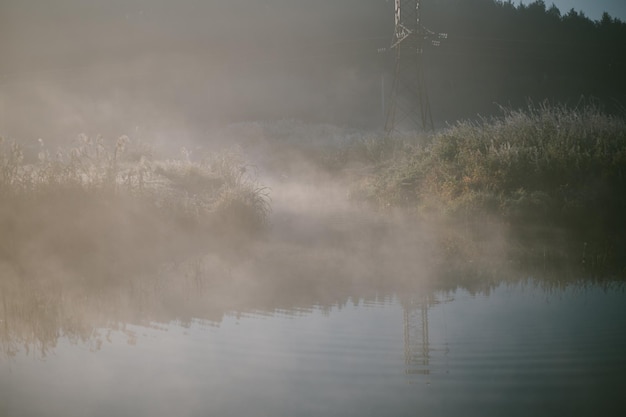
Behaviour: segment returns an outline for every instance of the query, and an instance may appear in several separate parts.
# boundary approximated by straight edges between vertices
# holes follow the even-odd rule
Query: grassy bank
[[[410,250],[395,241],[413,240],[413,236],[396,236],[395,218],[387,213],[401,213],[402,222],[412,221],[422,233],[416,244],[434,253],[426,257],[447,266],[457,263],[462,271],[469,262],[490,259],[582,265],[597,270],[625,266],[626,251],[626,121],[589,107],[572,110],[564,107],[543,105],[520,110],[506,110],[501,117],[474,122],[461,122],[429,136],[375,138],[368,134],[324,126],[313,127],[293,122],[237,126],[233,133],[243,150],[278,187],[291,187],[293,201],[281,200],[283,217],[274,218],[275,233],[296,234],[313,227],[342,235],[340,240],[325,236],[323,243],[349,242],[370,226],[350,215],[355,224],[336,223],[343,213],[313,213],[312,200],[327,203],[327,209],[340,210],[330,199],[338,196],[325,190],[348,185],[350,198],[374,206],[390,225],[380,233],[387,233],[387,254]],[[109,145],[102,140],[79,137],[68,150],[50,150],[42,143],[27,153],[18,143],[4,140],[0,144],[0,268],[20,276],[61,276],[82,280],[97,275],[112,281],[129,275],[151,273],[149,269],[213,252],[238,251],[249,238],[267,229],[270,206],[267,190],[258,184],[240,153],[224,152],[200,157],[184,151],[175,159],[158,158],[149,147],[124,137]],[[366,246],[376,248],[382,238],[372,235]],[[279,236],[285,240],[311,239],[308,236]],[[328,214],[330,224],[317,220]]]
[[[189,153],[183,150],[178,159],[158,160],[149,147],[122,137],[112,144],[82,136],[67,150],[47,150],[43,143],[27,155],[19,143],[2,140],[0,147],[0,266],[21,276],[74,277],[79,280],[101,277],[109,279],[123,279],[126,274],[143,273],[165,262],[185,258],[200,250],[228,246],[228,242],[260,232],[265,228],[269,211],[268,192],[250,176],[245,163],[238,154],[226,152],[191,161]]]
[[[88,341],[95,350],[109,337],[99,329],[118,326],[132,344],[135,337],[124,324],[189,323],[196,317],[218,322],[229,312],[302,310],[314,306],[343,305],[358,296],[367,299],[413,291],[465,288],[471,291],[487,291],[503,281],[523,282],[530,277],[551,287],[596,277],[623,278],[626,255],[626,179],[626,122],[591,108],[572,110],[561,107],[538,106],[521,111],[507,111],[500,117],[476,123],[462,122],[430,136],[382,138],[295,123],[256,125],[248,137],[236,132],[246,156],[232,151],[198,157],[183,150],[176,159],[159,158],[151,148],[123,137],[112,143],[81,137],[67,150],[51,151],[42,144],[28,153],[17,142],[0,142],[0,354],[14,355],[23,347],[37,349],[43,357],[64,336],[75,342]],[[252,156],[273,182],[274,217],[268,225],[269,201],[267,190],[258,184],[246,162]],[[353,203],[346,201],[345,186]]]
[[[387,156],[378,160],[373,174],[360,179],[352,192],[356,199],[369,201],[380,208],[401,207],[412,211],[421,219],[445,221],[458,236],[461,230],[470,232],[462,235],[470,242],[495,223],[506,227],[508,235],[514,237],[518,246],[532,256],[563,257],[595,267],[612,264],[624,266],[626,239],[626,120],[607,115],[592,106],[574,110],[559,106],[539,105],[522,110],[504,110],[502,117],[486,119],[479,122],[460,122],[430,137],[413,141],[386,139],[381,141]]]

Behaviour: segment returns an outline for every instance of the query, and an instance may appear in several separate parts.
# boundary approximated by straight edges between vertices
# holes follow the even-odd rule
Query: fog
[[[57,148],[71,149],[81,133],[91,140],[101,135],[107,144],[126,134],[132,142],[154,147],[155,159],[179,159],[184,146],[194,162],[207,153],[236,148],[248,165],[247,175],[267,190],[272,208],[267,235],[247,242],[229,238],[233,231],[208,231],[217,234],[209,243],[201,236],[149,212],[138,213],[133,206],[116,200],[102,205],[99,198],[92,202],[62,197],[47,209],[16,210],[6,221],[23,232],[24,248],[7,241],[4,245],[26,265],[24,273],[64,285],[75,285],[86,274],[99,283],[112,274],[111,286],[154,271],[140,268],[162,258],[165,277],[175,281],[192,264],[208,280],[235,278],[247,283],[237,293],[213,298],[224,306],[247,294],[272,296],[276,286],[302,275],[293,290],[323,286],[312,282],[321,277],[375,275],[365,257],[384,249],[379,233],[387,221],[348,203],[347,185],[336,182],[298,150],[298,142],[311,144],[317,154],[379,131],[382,125],[381,75],[391,82],[377,49],[390,43],[392,16],[389,3],[350,0],[313,2],[277,0],[265,1],[126,1],[112,2],[67,0],[53,3],[45,1],[11,1],[0,4],[0,135],[25,146],[27,161],[35,160],[42,145],[54,157]],[[143,244],[155,239],[168,241],[157,248]],[[254,282],[270,281],[262,292]],[[170,297],[160,292],[153,297]]]
[[[182,177],[186,182],[161,185],[168,178],[176,180],[175,176],[145,174],[143,191],[136,191],[124,170],[118,177],[124,179],[114,194],[102,189],[83,192],[50,184],[33,196],[22,197],[7,192],[3,201],[0,246],[0,287],[3,309],[1,339],[5,355],[13,356],[23,348],[46,357],[65,336],[78,343],[87,342],[97,351],[106,340],[106,328],[124,333],[125,325],[152,326],[174,322],[189,323],[201,319],[219,324],[226,315],[250,312],[305,311],[314,307],[328,308],[355,300],[373,300],[408,291],[424,291],[466,285],[473,290],[489,288],[492,279],[514,270],[508,263],[505,228],[495,220],[481,223],[480,252],[474,243],[450,251],[451,245],[467,243],[474,237],[462,225],[418,221],[413,213],[388,207],[381,210],[352,196],[354,182],[367,177],[372,169],[367,162],[356,159],[337,172],[326,158],[352,144],[377,138],[368,131],[292,121],[235,123],[206,133],[216,149],[199,146],[180,156],[175,148],[155,150],[152,173],[169,172],[167,163],[159,162],[159,151],[169,158],[180,158],[168,163],[186,168],[205,153],[233,148],[244,160],[245,176],[268,194],[270,210],[266,225],[260,232],[246,233],[246,215],[238,215],[237,206],[226,206],[226,212],[210,213],[206,222],[190,220],[178,206],[198,207],[193,199],[203,196],[192,176]],[[85,150],[85,164],[94,155]],[[476,271],[488,280],[474,280]],[[468,267],[468,256],[476,270]],[[172,211],[163,209],[174,202]],[[128,192],[121,185],[131,183]]]
[[[612,280],[623,276],[624,229],[623,120],[592,106],[578,108],[582,95],[596,95],[618,109],[626,91],[621,21],[591,22],[573,12],[565,17],[539,1],[529,8],[487,0],[435,0],[422,3],[429,29],[450,34],[439,46],[426,45],[424,87],[430,96],[436,131],[383,132],[394,76],[392,0],[0,0],[0,415],[438,415],[511,415],[530,408],[530,414],[587,415],[612,409],[621,397],[625,319],[623,285]],[[506,106],[526,105],[535,98],[544,104],[490,119]]]
[[[4,2],[0,6],[0,47],[3,57],[0,67],[0,134],[25,140],[41,138],[56,142],[73,139],[78,133],[99,134],[116,137],[121,134],[131,134],[138,127],[148,136],[167,136],[173,141],[181,136],[192,135],[199,141],[205,128],[250,120],[276,120],[292,118],[376,128],[382,123],[380,96],[380,70],[377,66],[376,47],[389,43],[391,14],[385,2],[333,1],[312,2],[297,1],[222,1],[202,2],[134,1],[114,2],[65,0],[53,3],[44,1]],[[359,65],[364,55],[369,57],[370,65]]]
[[[394,75],[393,26],[393,2],[381,0],[322,0],[314,2],[278,0],[186,1],[129,1],[65,0],[52,3],[40,0],[3,2],[0,6],[0,135],[31,142],[40,138],[55,144],[74,139],[79,132],[111,138],[140,131],[144,138],[207,143],[205,131],[247,121],[273,121],[291,119],[378,131],[383,130]],[[624,97],[622,24],[610,19],[601,24],[569,10],[552,9],[546,2],[515,11],[516,2],[435,0],[423,3],[424,26],[435,33],[448,33],[448,37],[436,47],[427,44],[424,64],[425,81],[436,129],[459,120],[500,113],[500,106],[525,106],[528,100],[562,102],[575,106],[584,96],[598,99],[610,111],[622,111]]]
[[[323,282],[334,280],[348,286],[379,285],[384,282],[428,282],[459,260],[498,265],[512,249],[506,242],[507,223],[487,216],[446,225],[417,223],[415,213],[357,202],[352,188],[381,166],[380,161],[355,158],[340,161],[355,143],[364,148],[380,142],[392,77],[393,56],[390,52],[394,4],[380,0],[333,0],[127,1],[2,1],[0,10],[0,136],[24,144],[26,164],[39,160],[45,169],[40,174],[55,179],[57,163],[65,159],[78,173],[70,180],[81,182],[95,171],[94,178],[144,192],[144,173],[155,187],[186,208],[223,203],[212,196],[207,202],[187,191],[198,187],[192,174],[206,168],[200,183],[214,188],[215,161],[197,167],[207,153],[236,149],[245,162],[232,166],[235,178],[251,190],[262,190],[270,208],[267,232],[250,240],[232,239],[226,227],[225,213],[213,219],[207,230],[168,222],[171,216],[148,212],[104,193],[94,201],[75,201],[64,194],[54,201],[53,209],[30,207],[31,199],[9,208],[3,229],[16,235],[24,248],[5,237],[0,248],[28,264],[29,257],[46,261],[29,272],[64,277],[95,269],[99,277],[116,276],[116,284],[141,269],[139,265],[157,263],[176,277],[190,265],[203,277],[239,277],[246,292],[271,296],[277,287],[298,278],[292,287],[299,294],[337,291]],[[558,58],[541,56],[536,61],[518,53],[520,39],[487,37],[480,29],[501,30],[499,21],[481,28],[463,17],[482,18],[481,11],[451,0],[428,3],[424,11],[437,30],[452,32],[450,37],[425,65],[437,127],[498,108],[499,98],[521,103],[531,92],[562,91],[578,98],[578,74],[546,73]],[[109,145],[122,135],[136,146],[151,147],[150,155],[139,152],[111,177],[109,172],[118,169],[117,147],[102,159],[100,136]],[[569,45],[527,42],[533,48],[542,44],[542,55],[564,50]],[[476,252],[475,237],[467,229],[471,222],[481,223],[480,250]],[[506,9],[502,3],[478,2],[495,15]],[[52,158],[58,148],[76,148],[56,159]],[[143,243],[153,239],[163,244],[157,250]],[[260,290],[264,278],[270,283],[265,291]],[[618,73],[613,66],[593,65]],[[523,95],[508,97],[513,89]],[[95,238],[103,233],[112,240]],[[233,211],[225,202],[223,212]],[[33,223],[23,219],[32,214]]]

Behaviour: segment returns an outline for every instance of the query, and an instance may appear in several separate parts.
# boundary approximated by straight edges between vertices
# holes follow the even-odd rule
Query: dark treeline
[[[116,0],[107,3],[94,0],[60,0],[54,4],[42,0],[3,2],[0,6],[0,134],[9,137],[43,139],[75,137],[78,133],[120,135],[140,126],[146,135],[164,131],[203,131],[206,127],[248,120],[296,119],[380,130],[384,124],[381,95],[383,87],[388,98],[393,70],[392,40],[394,19],[394,2],[381,0],[318,0],[314,2],[285,0],[234,0],[226,2]],[[423,23],[430,30],[449,34],[439,47],[429,47],[424,54],[428,89],[436,126],[466,118],[499,113],[499,106],[525,107],[527,100],[576,104],[582,96],[599,100],[607,111],[619,112],[626,102],[626,24],[606,14],[597,22],[576,11],[560,11],[540,0],[527,5],[491,0],[422,0]]]
[[[543,0],[517,5],[510,1],[478,0],[432,0],[423,2],[423,22],[431,31],[448,33],[448,39],[439,47],[429,49],[425,59],[430,75],[430,95],[438,121],[467,117],[480,113],[491,113],[498,110],[494,104],[517,107],[524,106],[529,99],[535,101],[546,100],[574,105],[582,98],[599,101],[605,110],[611,112],[623,112],[626,99],[626,23],[605,13],[599,21],[594,21],[574,9],[562,13],[555,5],[548,6]]]

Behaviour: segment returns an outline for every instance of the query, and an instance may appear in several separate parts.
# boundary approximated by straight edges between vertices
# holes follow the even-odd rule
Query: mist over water
[[[384,412],[396,415],[453,415],[463,410],[470,415],[500,415],[503,411],[515,415],[533,410],[540,416],[562,411],[572,415],[620,411],[619,375],[625,368],[620,356],[626,342],[620,330],[624,322],[623,291],[609,291],[597,286],[569,286],[553,292],[531,283],[495,286],[489,293],[474,294],[464,290],[430,293],[406,291],[396,296],[357,295],[364,292],[353,289],[348,298],[321,305],[291,298],[293,304],[275,308],[250,308],[206,320],[181,318],[170,323],[146,322],[140,325],[111,322],[94,330],[84,341],[62,336],[45,358],[33,362],[34,352],[20,352],[0,362],[0,408],[9,415],[21,412],[52,415],[106,415],[129,412],[139,415],[257,414],[324,415],[372,415]],[[592,312],[586,311],[589,304],[596,306]]]
[[[424,179],[419,164],[402,173],[390,156],[410,156],[435,135],[385,137],[382,131],[394,71],[389,47],[393,27],[392,2],[353,0],[105,1],[3,1],[0,5],[0,214],[0,415],[360,415],[587,415],[618,410],[624,363],[624,294],[619,273],[595,280],[589,264],[606,262],[608,249],[570,240],[570,234],[532,219],[516,224],[486,212],[470,212],[449,220],[444,204],[428,207],[414,187]],[[468,49],[469,34],[456,37],[429,62],[427,78],[437,125],[496,109],[512,79],[526,95],[578,83],[578,75],[554,75],[531,60],[529,75],[490,66],[500,45]],[[447,15],[434,6],[427,16],[453,33],[465,9],[452,8]],[[435,191],[453,195],[459,183],[468,189],[489,175],[452,178]],[[549,209],[542,196],[521,190],[513,207]],[[382,171],[392,185],[388,202],[377,193],[386,190]],[[574,255],[555,263],[553,255],[573,248]],[[578,99],[579,89],[566,90]]]
[[[222,138],[238,137],[239,152],[251,162],[243,167],[268,189],[271,205],[267,228],[257,235],[237,234],[227,227],[205,230],[215,235],[205,241],[183,225],[146,220],[142,213],[123,227],[130,237],[149,234],[165,241],[176,255],[151,253],[132,241],[121,240],[113,265],[77,262],[73,256],[54,258],[78,263],[47,262],[37,275],[22,276],[2,263],[0,341],[0,412],[10,415],[25,413],[65,416],[126,414],[145,415],[312,415],[413,415],[417,412],[427,415],[502,415],[535,410],[539,416],[562,412],[578,415],[619,409],[619,377],[623,372],[623,287],[611,284],[573,283],[567,272],[544,265],[528,270],[509,262],[507,239],[497,223],[484,222],[481,243],[484,255],[461,264],[445,243],[449,237],[467,234],[462,226],[420,222],[408,212],[375,209],[350,197],[350,182],[368,173],[368,165],[356,163],[340,175],[319,163],[333,164],[323,155],[313,158],[316,143],[325,137],[325,147],[367,138],[367,133],[325,125],[284,122],[235,124],[221,131]],[[43,249],[53,249],[62,230],[55,227]],[[287,142],[312,143],[305,151]],[[98,207],[81,206],[98,214]]]

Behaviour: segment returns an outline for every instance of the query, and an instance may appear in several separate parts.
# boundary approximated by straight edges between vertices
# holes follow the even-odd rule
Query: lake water
[[[64,335],[64,328],[58,328],[54,342],[43,351],[20,340],[0,358],[0,416],[372,416],[538,416],[626,415],[626,293],[617,285],[572,284],[564,287],[544,286],[530,282],[500,285],[474,295],[463,289],[444,292],[405,291],[363,296],[356,294],[336,303],[295,307],[231,311],[216,319],[155,320],[116,320],[87,331],[83,337]],[[3,326],[7,328],[6,300]],[[5,347],[12,343],[4,338]]]

